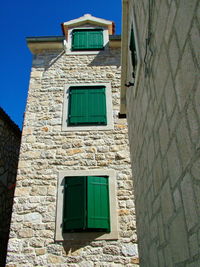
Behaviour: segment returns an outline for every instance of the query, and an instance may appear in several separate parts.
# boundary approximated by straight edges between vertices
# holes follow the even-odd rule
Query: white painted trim
[[[107,20],[95,17],[89,14],[85,14],[85,15],[76,19],[71,20],[67,22],[64,22],[63,25],[66,26],[71,26],[79,24],[83,24],[81,23],[86,22],[96,23],[104,25],[112,25],[112,21]]]
[[[114,170],[104,169],[93,169],[89,170],[72,170],[60,171],[58,174],[57,198],[56,221],[55,241],[74,240],[106,240],[106,239],[110,240],[114,240],[118,239],[118,226],[117,209],[117,205],[116,198],[117,200],[116,189],[116,173]],[[108,176],[109,182],[109,193],[110,209],[110,213],[111,233],[95,232],[90,233],[90,232],[66,233],[62,233],[62,225],[63,207],[64,185],[64,178],[68,176],[68,177],[85,176]]]
[[[68,30],[68,36],[67,40],[69,41],[64,40],[64,46],[66,54],[73,55],[84,55],[97,54],[101,51],[109,49],[108,48],[109,38],[109,34],[108,29],[109,28],[96,26],[86,25],[82,25],[79,27],[75,27]],[[102,50],[91,51],[87,50],[83,51],[74,51],[70,48],[72,48],[72,34],[73,30],[77,30],[75,29],[82,29],[86,30],[93,29],[102,29],[103,31],[103,43],[104,49]]]
[[[65,131],[77,131],[75,132],[82,131],[92,131],[101,130],[105,131],[106,130],[110,130],[114,129],[113,111],[112,104],[112,97],[111,84],[112,83],[109,82],[105,83],[84,83],[66,84],[64,90],[64,96],[63,113],[62,130]],[[69,92],[70,87],[75,87],[78,86],[87,86],[91,87],[91,89],[95,86],[105,86],[106,98],[107,121],[107,125],[93,126],[69,126],[67,125],[68,113],[69,93]]]

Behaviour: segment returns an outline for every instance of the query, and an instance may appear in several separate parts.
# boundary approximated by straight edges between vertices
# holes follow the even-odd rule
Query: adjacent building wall
[[[99,52],[97,55],[67,55],[63,50],[51,51],[42,51],[34,56],[22,138],[22,143],[15,195],[14,207],[8,251],[7,266],[88,266],[135,266],[138,260],[136,240],[135,213],[133,198],[132,184],[126,119],[118,119],[120,99],[120,48],[116,48]],[[55,229],[57,194],[57,183],[59,171],[76,170],[89,170],[91,169],[110,169],[116,171],[117,194],[115,200],[117,205],[119,240],[103,240],[73,241],[55,242]],[[62,122],[65,85],[71,83],[102,83],[111,81],[114,125],[114,130],[100,131],[95,130],[87,131],[62,131]]]
[[[127,89],[127,108],[130,146],[133,170],[135,179],[134,183],[136,202],[136,210],[141,267],[173,267],[177,266],[192,267],[200,266],[200,156],[200,90],[199,73],[200,67],[199,47],[200,39],[199,35],[200,29],[200,21],[199,17],[200,9],[199,1],[195,0],[187,1],[169,1],[165,0],[159,1],[123,1],[129,3],[129,30],[130,32],[133,9],[135,14],[138,36],[138,40],[141,54],[142,66],[136,93],[133,85]],[[129,68],[128,81],[130,80],[132,70]],[[148,30],[150,38],[146,48],[146,38],[148,38]]]
[[[6,258],[7,246],[9,234],[10,223],[12,210],[15,185],[16,180],[17,168],[19,152],[21,136],[21,133],[18,127],[17,127],[3,110],[4,109],[0,108],[0,266],[4,266]]]

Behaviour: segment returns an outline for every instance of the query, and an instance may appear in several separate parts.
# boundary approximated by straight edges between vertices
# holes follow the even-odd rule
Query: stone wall
[[[18,159],[19,153],[21,134],[19,129],[11,120],[4,111],[0,107],[0,253],[0,266],[4,266],[6,258],[7,246],[9,234],[10,223],[12,210],[14,191],[16,179]]]
[[[22,142],[16,188],[7,262],[7,266],[88,266],[135,266],[138,262],[136,239],[135,212],[133,199],[131,171],[128,145],[127,124],[126,119],[118,119],[119,105],[120,75],[121,71],[120,64],[120,48],[102,51],[97,55],[66,55],[64,51],[44,51],[34,56],[22,138]],[[77,241],[54,242],[55,226],[58,172],[65,170],[86,170],[99,168],[116,170],[117,194],[116,199],[118,210],[119,240]],[[62,131],[62,114],[64,99],[64,86],[68,83],[80,83],[86,83],[111,82],[114,123],[114,130],[102,131],[90,131],[72,132]]]
[[[150,1],[145,0],[141,1],[129,1],[132,5],[130,10],[134,9],[138,31],[139,45],[141,52],[142,66],[136,96],[134,96],[134,88],[130,87],[127,93],[129,136],[133,170],[134,168],[136,209],[140,259],[142,267],[174,267],[178,266],[185,267],[200,266],[200,156],[200,90],[199,73],[200,67],[199,47],[200,40],[199,36],[200,26],[199,14],[200,8],[199,1],[195,0],[189,1],[184,0],[180,1]],[[150,43],[146,50],[145,44],[149,28],[151,35]],[[144,62],[144,58],[147,50],[146,65]],[[149,12],[150,3],[150,21],[148,17]]]

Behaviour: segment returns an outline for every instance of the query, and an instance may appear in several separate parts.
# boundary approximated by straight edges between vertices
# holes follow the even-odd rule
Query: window
[[[84,231],[86,232],[97,231],[110,232],[109,204],[109,196],[108,181],[108,177],[104,176],[88,176],[82,177],[65,177],[64,194],[64,199],[63,228],[63,232],[74,232]]]
[[[62,131],[74,131],[97,130],[110,130],[114,128],[113,118],[112,101],[111,83],[105,83],[101,84],[69,84],[65,86],[64,94]]]
[[[130,42],[130,46],[129,47],[131,51],[132,66],[133,68],[133,78],[137,77],[136,76],[137,61],[137,57],[136,46],[135,41],[133,27],[131,30]]]
[[[113,240],[118,239],[118,231],[116,193],[116,174],[114,170],[97,169],[93,170],[68,170],[59,172],[58,181],[57,206],[56,213],[56,225],[55,240],[59,241],[68,240],[84,240],[107,239]]]
[[[68,125],[105,125],[107,124],[106,111],[106,105],[105,86],[97,86],[91,87],[87,86],[84,86],[80,87],[70,87],[69,96],[69,104],[68,121]]]
[[[82,29],[77,29],[72,31],[72,49],[73,51],[80,50],[100,50],[104,48],[103,43],[104,45],[103,38],[103,30],[101,29],[86,29],[88,30]]]

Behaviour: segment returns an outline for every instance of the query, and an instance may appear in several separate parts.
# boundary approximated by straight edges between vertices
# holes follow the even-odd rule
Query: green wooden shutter
[[[87,123],[88,113],[88,105],[89,107],[88,98],[88,94],[86,89],[82,88],[72,88],[70,89],[69,102],[69,125],[80,125],[86,123]]]
[[[72,50],[83,50],[87,49],[87,38],[88,38],[87,36],[87,32],[85,31],[75,31],[73,32],[72,43]]]
[[[72,50],[90,50],[103,49],[103,32],[100,28],[100,30],[95,30],[91,29],[93,30],[74,30],[72,34]]]
[[[97,88],[88,90],[88,104],[89,102],[88,109],[88,123],[91,124],[101,124],[105,125],[107,124],[106,109],[106,104],[105,87],[99,87]]]
[[[90,88],[86,87],[82,87],[72,88],[70,90],[69,100],[68,123],[70,125],[107,125],[106,102],[105,87],[99,87],[101,86],[97,87]]]
[[[64,204],[63,225],[63,232],[66,232],[72,230],[83,229],[86,227],[85,222],[86,199],[86,177],[65,177],[64,199]]]
[[[102,229],[106,231],[110,231],[110,224],[109,203],[109,194],[108,181],[108,177],[104,177],[88,176],[87,181],[87,226],[88,228],[97,229]]]
[[[133,68],[134,72],[136,70],[137,62],[137,56],[135,42],[134,34],[133,27],[131,31],[130,41],[130,45],[129,47],[131,51],[132,61]]]
[[[99,31],[88,31],[88,48],[93,49],[102,49],[103,47],[103,31],[101,30],[97,30]]]

